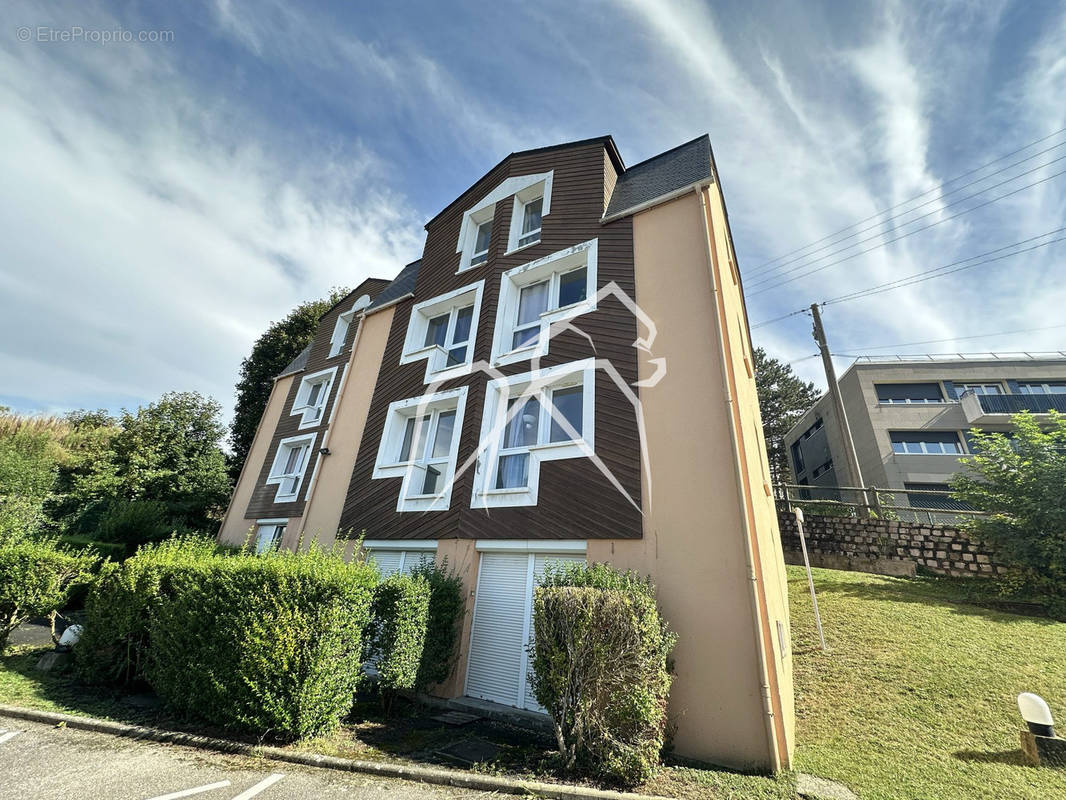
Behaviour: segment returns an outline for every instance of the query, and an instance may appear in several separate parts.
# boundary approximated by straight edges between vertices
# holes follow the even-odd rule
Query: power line
[[[1056,177],[1066,174],[1066,169],[995,198],[993,198],[975,206],[903,234],[861,251],[857,252],[788,279],[777,282],[773,285],[745,294],[749,297],[754,296],[814,274],[882,247],[961,216],[1011,196],[1032,187],[1046,182]],[[762,283],[770,283],[773,281],[765,281]]]
[[[1056,325],[980,334],[976,335],[951,337],[950,338],[883,345],[854,347],[849,349],[860,351],[876,350],[951,342],[993,337],[1066,328],[1066,324]],[[833,354],[844,357],[861,357],[856,355],[837,353]]]
[[[815,249],[808,253],[791,258],[767,269],[756,270],[748,273],[747,278],[779,271],[784,267],[809,258],[819,251],[827,249],[868,231],[881,227],[914,211],[941,200],[962,190],[995,176],[1046,153],[1066,145],[1066,140],[975,180],[932,198],[918,205],[854,232],[844,237]],[[900,224],[901,227],[985,193],[1066,158],[1062,156],[969,195]],[[833,252],[842,252],[860,243],[859,242]],[[824,257],[828,257],[834,253],[830,253],[807,263],[814,263]],[[797,269],[807,265],[801,264]],[[876,236],[862,241],[868,241]]]
[[[1065,240],[1066,236],[1053,239],[1015,252],[987,258],[1003,251],[1066,231],[1066,225],[1029,238],[966,258],[957,260],[941,266],[914,273],[908,276],[824,301],[820,305],[827,305],[876,294],[938,277],[1025,253]],[[752,330],[781,321],[800,314],[809,313],[809,309],[803,308],[751,325]],[[972,261],[977,263],[966,264]]]
[[[869,221],[938,190],[949,184],[973,174],[1056,136],[1066,131],[1066,126],[1056,131],[982,165],[945,181],[938,185],[915,196],[900,202],[895,205],[877,212],[870,216],[810,243],[778,256],[755,267],[754,270],[759,270],[764,267],[784,259],[792,255],[836,236],[856,226]]]

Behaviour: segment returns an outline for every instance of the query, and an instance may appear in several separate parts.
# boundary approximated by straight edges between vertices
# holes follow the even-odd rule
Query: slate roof
[[[311,349],[311,344],[308,344],[284,370],[275,377],[280,378],[285,376],[303,371],[307,363]]]
[[[619,176],[604,217],[612,217],[702,180],[712,178],[711,153],[709,136],[705,134],[695,139],[628,168]]]
[[[417,260],[404,267],[396,278],[385,288],[381,291],[367,309],[368,313],[410,293],[414,291],[421,260]]]

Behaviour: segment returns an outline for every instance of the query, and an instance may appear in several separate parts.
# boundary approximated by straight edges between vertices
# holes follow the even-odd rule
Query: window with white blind
[[[469,373],[471,367],[484,285],[483,280],[419,303],[412,308],[400,363],[404,364],[426,359],[425,382],[438,381]]]
[[[299,429],[313,427],[322,423],[325,409],[337,371],[337,367],[333,367],[326,370],[303,376],[292,406],[291,415],[301,415]]]
[[[266,483],[270,485],[277,485],[274,503],[289,502],[297,499],[309,461],[316,434],[290,437],[280,440]]]
[[[594,453],[594,427],[595,363],[593,358],[534,372],[493,380],[488,384],[479,445],[480,455],[474,482],[473,507],[499,507],[537,505],[540,464],[545,461],[584,457]]]
[[[395,402],[389,406],[373,474],[373,479],[402,478],[396,511],[427,511],[446,510],[449,506],[468,387],[461,388]]]
[[[434,563],[437,546],[437,540],[365,540],[363,546],[367,560],[374,563],[378,568],[383,578],[396,573],[410,575],[414,569],[422,565]]]
[[[596,310],[598,240],[594,239],[502,273],[491,357],[494,364],[505,365],[545,355],[550,351],[551,325]]]
[[[257,520],[255,539],[255,554],[261,554],[278,549],[287,528],[287,519],[279,520]]]

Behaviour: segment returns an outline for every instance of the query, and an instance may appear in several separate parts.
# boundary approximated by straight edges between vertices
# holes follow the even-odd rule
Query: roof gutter
[[[652,199],[615,213],[603,216],[600,221],[601,225],[638,213],[678,198],[694,191],[698,192],[704,187],[714,183],[713,176],[709,176]]]
[[[389,308],[403,301],[414,297],[414,292],[409,292],[377,307],[368,308],[365,313],[366,317],[370,315]]]

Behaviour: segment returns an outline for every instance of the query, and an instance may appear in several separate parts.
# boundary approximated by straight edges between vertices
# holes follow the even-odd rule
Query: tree
[[[63,444],[71,429],[64,420],[50,417],[28,417],[0,411],[0,542],[19,540],[40,531],[45,524],[44,507],[52,494],[59,466],[68,458]]]
[[[787,482],[790,475],[787,453],[784,442],[785,435],[795,423],[819,398],[820,394],[812,382],[805,382],[797,376],[789,365],[767,355],[763,347],[754,348],[755,378],[772,481],[776,483]]]
[[[1046,423],[1040,423],[1027,411],[1011,418],[1014,429],[1011,435],[975,430],[971,432],[973,456],[963,461],[965,469],[950,481],[954,496],[988,514],[968,522],[969,531],[977,538],[991,545],[1000,557],[1019,568],[1035,588],[1066,599],[1066,416],[1052,411]]]
[[[90,534],[108,508],[129,517],[128,503],[164,504],[173,526],[205,530],[214,527],[230,492],[225,457],[219,445],[225,430],[220,420],[221,404],[196,392],[172,392],[133,413],[124,410],[119,419],[119,427],[88,472],[74,477],[73,493],[83,519],[80,527]],[[126,504],[115,510],[115,503]]]
[[[235,480],[247,456],[259,421],[264,411],[272,389],[274,379],[312,340],[317,330],[320,316],[351,291],[340,287],[334,287],[327,298],[301,303],[279,322],[272,322],[268,328],[256,341],[249,356],[242,361],[239,380],[236,386],[237,397],[230,433],[230,443],[232,450],[230,465],[231,474]]]

